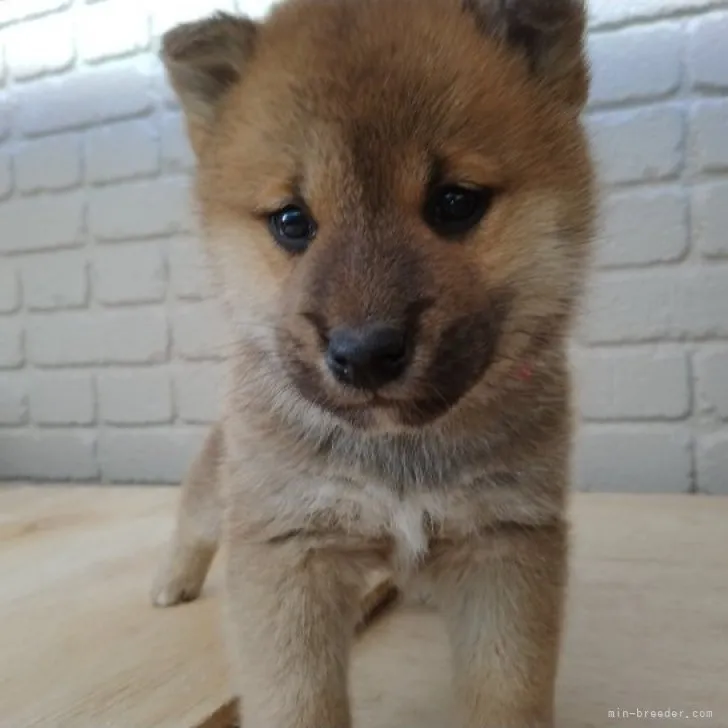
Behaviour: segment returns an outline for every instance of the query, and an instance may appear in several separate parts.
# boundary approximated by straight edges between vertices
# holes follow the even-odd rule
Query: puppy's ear
[[[180,101],[184,113],[189,123],[194,126],[207,126],[215,117],[219,103],[230,87],[240,79],[254,51],[258,25],[251,20],[223,13],[218,13],[209,18],[176,26],[163,35],[161,56],[170,82]]]
[[[481,29],[490,36],[501,40],[526,57],[532,72],[562,101],[579,109],[586,103],[589,87],[589,73],[585,55],[584,36],[586,25],[586,12],[583,0],[462,0],[465,8],[474,14]]]

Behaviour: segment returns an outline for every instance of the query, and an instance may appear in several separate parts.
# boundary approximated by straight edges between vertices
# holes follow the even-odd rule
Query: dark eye
[[[278,244],[290,253],[299,254],[305,252],[316,233],[316,223],[307,212],[300,207],[293,205],[289,205],[271,215],[269,219],[270,230]]]
[[[492,190],[485,188],[470,188],[451,185],[436,188],[431,192],[425,205],[424,214],[425,221],[435,232],[446,237],[462,235],[477,225],[486,213],[493,195]]]

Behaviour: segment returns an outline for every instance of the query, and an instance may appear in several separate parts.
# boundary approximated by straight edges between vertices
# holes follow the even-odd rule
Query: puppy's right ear
[[[224,13],[218,13],[209,18],[176,26],[163,35],[161,56],[170,82],[179,99],[188,123],[194,127],[206,127],[214,120],[220,102],[225,94],[241,77],[254,51],[258,26],[253,20]]]

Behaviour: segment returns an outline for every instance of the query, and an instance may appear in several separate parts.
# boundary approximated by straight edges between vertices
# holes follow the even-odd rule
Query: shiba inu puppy
[[[185,480],[172,549],[153,590],[156,604],[169,605],[197,597],[219,541],[225,546],[226,599],[231,660],[245,728],[345,728],[351,725],[346,665],[360,608],[361,583],[370,568],[388,568],[401,589],[424,585],[445,621],[452,646],[457,725],[463,728],[546,728],[554,725],[554,685],[558,667],[569,552],[565,513],[572,435],[566,347],[588,267],[595,206],[592,164],[580,117],[590,83],[583,42],[586,12],[578,0],[287,0],[260,22],[224,14],[176,27],[164,36],[162,57],[179,99],[197,160],[196,190],[203,233],[232,341],[223,414]]]

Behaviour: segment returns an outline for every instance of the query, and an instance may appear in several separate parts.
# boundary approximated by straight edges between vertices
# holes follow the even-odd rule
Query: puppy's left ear
[[[584,0],[462,0],[464,7],[475,15],[479,25],[488,35],[504,42],[515,51],[524,55],[533,74],[558,98],[567,104],[580,110],[586,102],[589,89],[589,74],[584,44],[586,24],[586,12]]]
[[[254,51],[258,27],[253,20],[224,13],[217,13],[211,17],[198,21],[180,24],[163,35],[161,55],[169,80],[180,101],[183,111],[192,130],[202,131],[215,120],[220,103],[230,88],[241,78]]]

